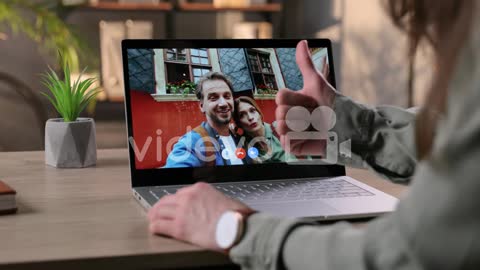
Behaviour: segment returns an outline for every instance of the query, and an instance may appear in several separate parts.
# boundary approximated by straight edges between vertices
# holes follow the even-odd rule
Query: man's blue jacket
[[[181,137],[174,146],[167,158],[166,165],[162,168],[200,167],[207,166],[206,156],[207,157],[204,141],[200,134],[192,130]],[[218,134],[207,122],[202,122],[201,126],[204,127],[211,139],[215,148],[215,165],[218,166],[231,165],[230,160],[222,158],[221,152],[225,147]],[[238,138],[231,133],[232,138],[238,146]],[[244,163],[249,163],[248,155],[243,161]],[[236,147],[242,147],[241,145]]]

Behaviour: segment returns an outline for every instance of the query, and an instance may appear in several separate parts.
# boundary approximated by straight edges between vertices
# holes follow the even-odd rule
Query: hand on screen
[[[299,42],[296,48],[296,61],[303,77],[303,89],[297,91],[293,91],[289,89],[282,89],[277,93],[276,100],[277,107],[276,111],[277,131],[281,138],[282,147],[289,149],[292,154],[297,155],[325,155],[326,142],[319,140],[290,140],[289,136],[292,130],[292,126],[298,125],[308,127],[312,120],[318,122],[323,120],[317,119],[311,119],[309,114],[317,108],[323,106],[331,108],[333,105],[336,89],[327,81],[329,70],[328,64],[325,57],[323,64],[323,70],[320,72],[316,69],[312,60],[307,42],[304,40]],[[329,130],[318,130],[321,132],[326,132]],[[300,113],[291,113],[297,111]],[[286,146],[288,141],[288,148]]]
[[[152,233],[157,234],[165,235],[209,249],[218,251],[222,251],[217,245],[215,239],[215,234],[216,224],[221,215],[228,210],[236,210],[244,212],[252,211],[249,207],[240,202],[227,197],[210,185],[205,183],[196,183],[194,185],[180,189],[177,193],[162,197],[149,211],[148,216],[150,223],[149,229]]]

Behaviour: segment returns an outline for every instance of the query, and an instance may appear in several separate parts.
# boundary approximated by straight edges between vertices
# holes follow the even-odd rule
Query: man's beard
[[[230,114],[228,118],[219,118],[215,113],[209,114],[211,120],[215,123],[219,125],[226,125],[230,123],[232,116],[230,111]]]

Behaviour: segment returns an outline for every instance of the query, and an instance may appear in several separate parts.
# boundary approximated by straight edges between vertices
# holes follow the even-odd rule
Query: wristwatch
[[[232,210],[228,210],[221,215],[217,223],[215,235],[217,246],[224,250],[227,251],[240,241],[244,233],[246,220],[246,218],[252,214],[256,212],[252,210],[246,211]]]

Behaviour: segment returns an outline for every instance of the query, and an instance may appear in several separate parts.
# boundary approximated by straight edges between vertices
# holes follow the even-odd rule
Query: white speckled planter
[[[60,168],[80,168],[92,166],[96,165],[96,148],[95,125],[93,118],[79,118],[73,122],[64,122],[62,118],[47,119],[45,131],[45,161],[48,165]]]

